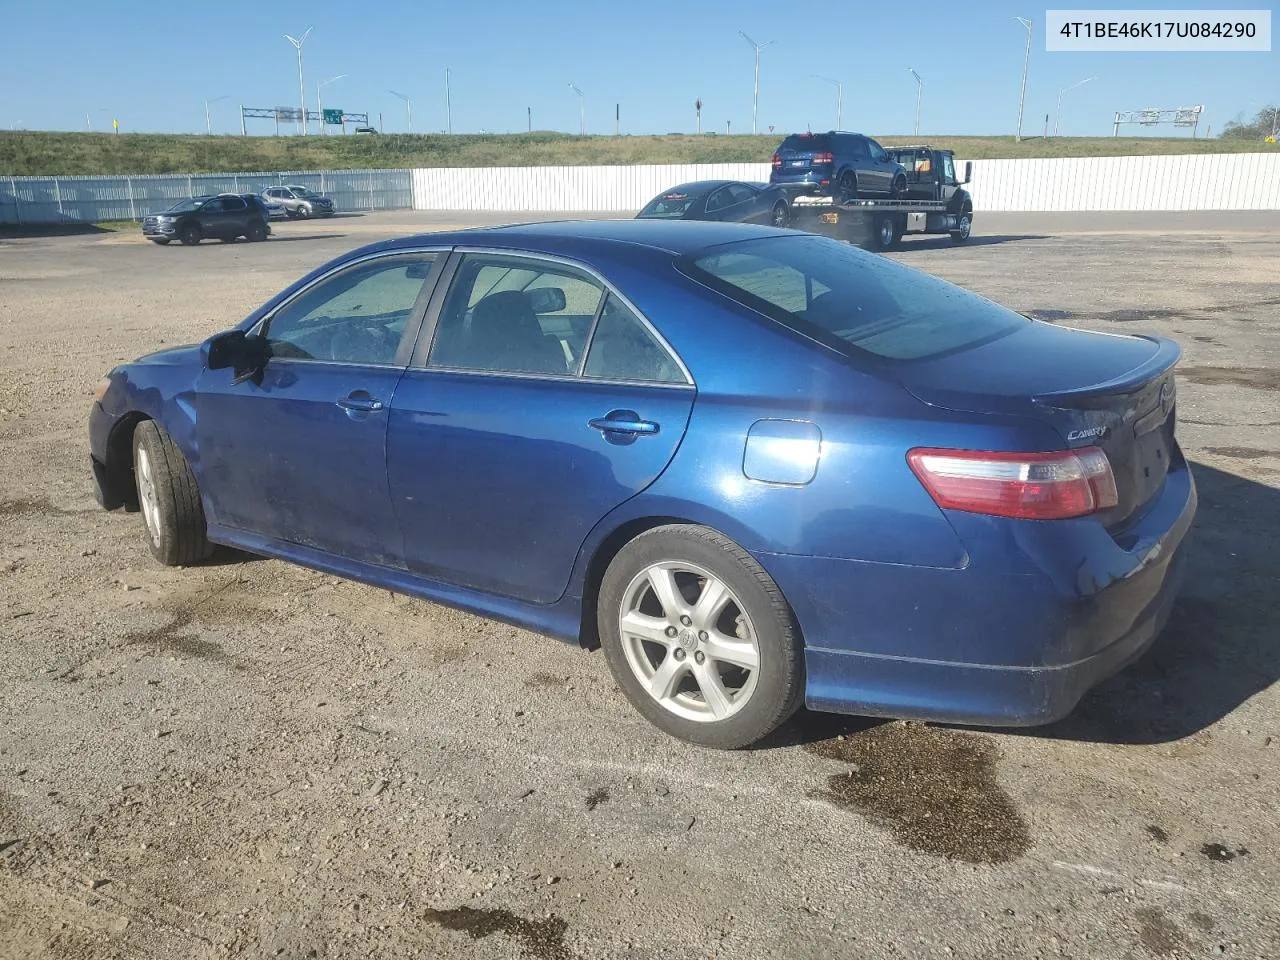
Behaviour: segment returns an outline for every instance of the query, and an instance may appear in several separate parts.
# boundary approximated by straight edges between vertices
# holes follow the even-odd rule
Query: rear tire
[[[268,235],[266,224],[260,221],[254,221],[248,225],[247,238],[249,242],[258,242],[266,240]]]
[[[907,190],[907,182],[905,177],[899,176],[894,179],[890,191],[890,199],[897,200],[904,196]]]
[[[872,237],[874,249],[883,252],[892,249],[896,244],[900,235],[893,215],[882,215],[876,216]]]
[[[182,228],[179,235],[180,242],[184,245],[196,245],[200,243],[202,238],[202,234],[198,225],[190,224]]]
[[[855,173],[850,170],[846,170],[841,176],[838,182],[837,193],[837,200],[842,203],[857,199],[857,181]]]
[[[151,552],[157,561],[167,566],[187,565],[208,557],[214,548],[207,538],[207,526],[196,480],[185,457],[170,437],[155,421],[147,420],[137,425],[133,437],[133,458],[135,483]]]
[[[609,565],[600,585],[597,609],[599,636],[614,679],[639,713],[668,734],[704,746],[730,750],[749,746],[771,733],[799,708],[805,692],[802,644],[790,609],[776,584],[746,551],[713,529],[692,525],[668,525],[649,530],[626,544]]]

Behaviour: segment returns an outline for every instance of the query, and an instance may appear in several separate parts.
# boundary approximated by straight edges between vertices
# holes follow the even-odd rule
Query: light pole
[[[834,85],[837,93],[837,104],[836,108],[837,114],[836,130],[842,128],[842,105],[843,101],[842,92],[842,82],[838,80],[817,74],[812,74],[811,76]]]
[[[349,75],[339,75],[317,83],[316,93],[317,113],[319,117],[319,131],[321,135],[325,134],[325,125],[322,101],[322,89],[329,84],[338,80],[346,78]]]
[[[753,97],[752,133],[757,135],[758,131],[757,117],[758,111],[759,76],[760,54],[765,47],[777,43],[773,39],[762,44],[755,41],[743,32],[738,32],[754,50],[754,72]]]
[[[914,136],[918,138],[920,126],[920,113],[923,85],[923,79],[913,68],[909,68],[909,71],[915,80],[917,87],[917,93],[915,111]]]
[[[406,104],[408,124],[408,133],[412,134],[412,120],[411,97],[393,90],[388,90],[388,92],[400,99]]]
[[[582,90],[576,86],[573,82],[569,82],[568,86],[576,93],[579,98],[580,104],[580,135],[586,136],[585,111],[585,98]]]
[[[1022,76],[1018,111],[1017,128],[1014,142],[1020,142],[1026,89],[1033,30],[1033,20],[1015,16],[1018,22],[1023,25],[1027,32],[1027,38]]]
[[[206,124],[206,134],[211,136],[212,132],[211,126],[210,105],[216,103],[229,98],[230,95],[223,95],[214,98],[205,100],[204,105]]]
[[[1062,98],[1064,93],[1097,79],[1096,77],[1090,77],[1068,86],[1059,90],[1055,114],[1054,133],[1055,137],[1060,136],[1060,118]]]
[[[447,121],[447,130],[448,134],[453,134],[451,106],[451,69],[446,66],[445,72],[446,111]]]
[[[289,34],[284,36],[296,49],[297,54],[300,96],[301,120],[301,131],[303,135],[307,135],[307,119],[305,99],[305,90],[302,55],[303,45],[309,34],[313,28],[309,26],[300,39],[295,38]]]

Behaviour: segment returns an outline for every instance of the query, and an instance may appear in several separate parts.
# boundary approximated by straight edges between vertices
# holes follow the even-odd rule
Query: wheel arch
[[[110,492],[130,513],[138,509],[137,493],[133,465],[133,438],[138,424],[153,419],[145,413],[135,410],[121,416],[109,432],[106,450],[105,480]]]

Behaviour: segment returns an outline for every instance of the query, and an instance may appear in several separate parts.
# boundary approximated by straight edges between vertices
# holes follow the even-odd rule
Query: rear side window
[[[862,160],[869,159],[870,156],[868,150],[867,143],[862,137],[853,137],[849,146],[850,152],[854,159]]]
[[[786,137],[779,147],[779,151],[788,150],[799,152],[830,151],[830,137],[824,134],[812,135],[802,135],[796,134]]]
[[[584,373],[588,378],[669,383],[686,383],[686,379],[680,368],[664,347],[657,341],[644,324],[623,302],[610,293],[607,298],[591,342]]]
[[[1002,337],[1031,321],[964,289],[888,259],[824,237],[802,236],[769,238],[719,246],[679,259],[680,270],[733,300],[847,355],[861,353],[896,361],[923,360],[958,351]]]
[[[229,212],[242,210],[246,208],[246,204],[244,200],[239,197],[225,197],[222,201],[224,210]]]

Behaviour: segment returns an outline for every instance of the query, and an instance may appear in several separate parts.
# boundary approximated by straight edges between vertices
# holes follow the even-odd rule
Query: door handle
[[[588,421],[589,426],[605,434],[652,435],[659,433],[659,424],[654,422],[640,419],[638,415],[631,411],[614,411],[605,417],[597,418]]]
[[[365,395],[351,395],[336,402],[338,406],[348,411],[365,412],[374,412],[382,410],[384,405],[381,400]]]

